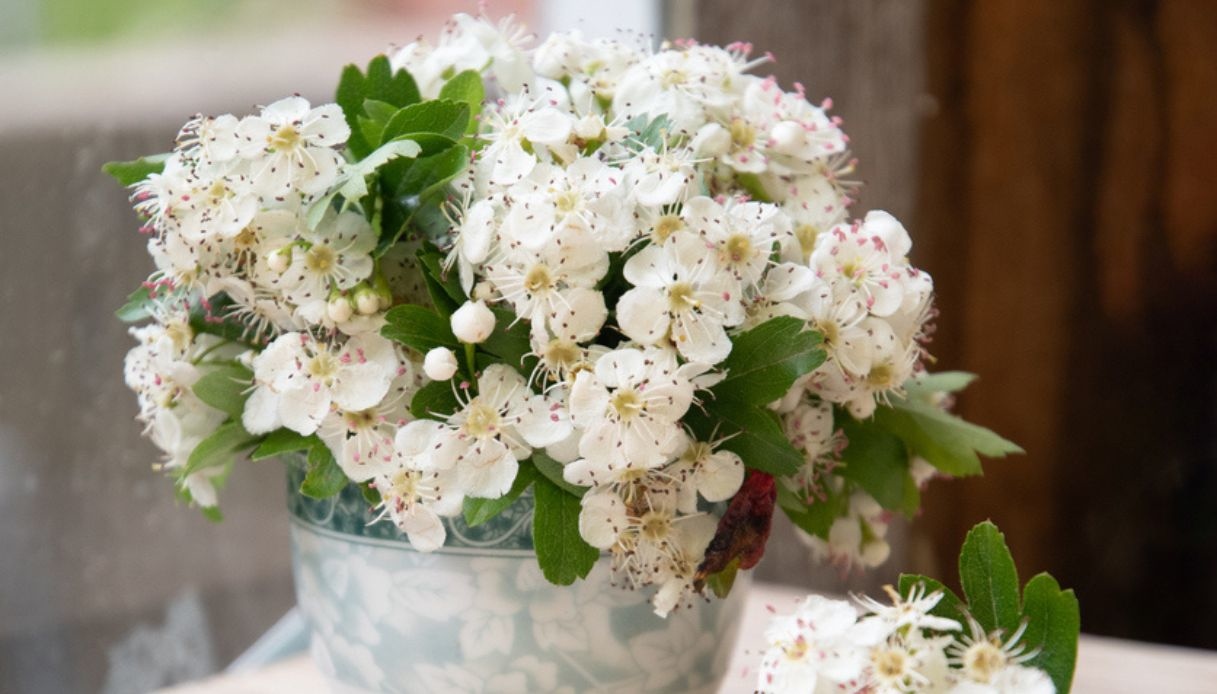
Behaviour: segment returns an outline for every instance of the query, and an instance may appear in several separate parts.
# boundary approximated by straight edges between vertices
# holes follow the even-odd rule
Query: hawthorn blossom
[[[407,537],[414,549],[421,552],[431,552],[442,546],[447,535],[441,518],[459,515],[463,506],[464,494],[458,482],[457,472],[450,463],[435,456],[437,441],[444,431],[442,423],[429,420],[417,420],[401,428],[396,435],[391,456],[376,470],[372,483],[381,497],[381,517],[389,517]]]
[[[335,148],[342,146],[350,135],[350,129],[338,104],[327,104],[314,108],[300,96],[283,98],[263,108],[258,116],[246,116],[235,129],[240,156],[251,161],[250,176],[256,191],[266,198],[282,198],[294,189],[309,196],[321,192],[336,182],[343,159]]]

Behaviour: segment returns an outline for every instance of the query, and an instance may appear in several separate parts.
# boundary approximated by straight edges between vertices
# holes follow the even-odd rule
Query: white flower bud
[[[790,121],[783,121],[772,127],[770,135],[774,143],[774,149],[783,152],[793,152],[802,147],[806,141],[806,133],[800,124]]]
[[[481,281],[475,285],[471,293],[472,298],[479,301],[488,301],[497,298],[497,292],[492,284],[486,281]]]
[[[575,135],[584,140],[600,140],[605,133],[605,126],[603,118],[595,114],[587,114],[574,123],[574,128]]]
[[[291,261],[291,254],[289,246],[285,248],[272,252],[267,255],[266,261],[269,268],[273,271],[280,274],[286,271],[290,265]]]
[[[428,378],[437,381],[449,380],[458,370],[458,363],[455,355],[450,349],[442,347],[436,347],[427,352],[424,358],[423,369]]]
[[[328,317],[336,323],[344,323],[350,320],[354,312],[354,308],[350,300],[346,296],[336,295],[327,303],[326,309]]]
[[[490,336],[495,326],[495,316],[481,299],[475,302],[467,301],[451,316],[451,327],[454,334],[461,342],[469,344],[478,344],[484,341]]]
[[[731,144],[731,135],[727,130],[717,123],[708,123],[699,130],[690,144],[691,148],[699,155],[712,157],[724,155],[729,151]]]
[[[374,290],[366,286],[360,286],[354,293],[355,302],[358,313],[365,316],[377,313],[380,309],[380,298]]]

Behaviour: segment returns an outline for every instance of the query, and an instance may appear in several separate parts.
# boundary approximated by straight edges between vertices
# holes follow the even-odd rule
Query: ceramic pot
[[[608,556],[602,558],[587,579],[565,587],[548,584],[537,566],[531,538],[532,499],[527,495],[494,520],[471,529],[460,519],[448,519],[446,546],[432,553],[417,553],[391,522],[374,522],[366,504],[353,486],[330,500],[316,501],[296,493],[302,471],[289,465],[293,560],[298,602],[312,626],[312,654],[335,692],[481,692],[715,692],[724,678],[739,626],[748,580],[743,571],[730,597],[676,610],[666,619],[654,615],[646,593],[611,586]]]

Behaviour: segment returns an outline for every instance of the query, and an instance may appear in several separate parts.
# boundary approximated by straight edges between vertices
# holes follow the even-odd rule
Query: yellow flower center
[[[582,200],[580,195],[573,191],[566,191],[557,195],[554,200],[555,207],[561,215],[567,215],[580,209]]]
[[[498,411],[476,399],[468,406],[464,429],[469,435],[478,438],[493,436],[498,432],[500,424],[500,417]]]
[[[307,373],[314,378],[326,382],[330,381],[333,377],[337,375],[340,365],[340,361],[327,351],[324,351],[317,354],[310,359],[306,367]]]
[[[569,368],[576,364],[581,356],[581,351],[575,343],[568,340],[555,339],[550,341],[545,350],[544,355],[547,364],[557,367]]]
[[[641,398],[637,392],[632,389],[619,389],[614,394],[610,400],[610,406],[617,416],[621,419],[630,419],[644,410],[644,405]]]
[[[658,542],[666,539],[671,529],[671,519],[668,515],[655,511],[649,511],[640,518],[640,531],[642,536],[652,542]]]
[[[678,282],[669,287],[668,294],[670,309],[675,312],[683,311],[699,307],[700,303],[694,296],[694,289],[691,284],[684,282]]]
[[[289,151],[297,147],[300,142],[301,138],[299,131],[292,124],[287,124],[277,128],[267,137],[269,149],[278,152]]]
[[[372,409],[355,412],[344,412],[343,414],[347,427],[352,430],[358,430],[372,428],[378,423],[379,417]]]
[[[907,657],[902,651],[893,649],[879,651],[875,656],[873,662],[876,674],[887,681],[899,678],[906,672],[907,662]]]
[[[684,222],[679,216],[672,214],[668,214],[660,217],[655,224],[653,233],[656,242],[660,244],[664,242],[675,232],[684,228]]]
[[[336,263],[336,254],[333,249],[328,246],[320,244],[315,244],[306,252],[305,257],[306,267],[311,271],[318,274],[328,274],[333,268]]]
[[[813,225],[804,223],[796,226],[794,232],[796,238],[800,245],[804,258],[809,257],[814,250],[816,239],[819,234],[819,229]]]
[[[1007,660],[1005,654],[996,644],[986,640],[971,645],[965,652],[963,658],[964,668],[973,680],[983,683],[989,683],[993,675],[1005,667]]]
[[[738,148],[747,148],[752,146],[756,140],[756,132],[752,125],[745,120],[737,117],[732,119],[729,128],[732,141]]]
[[[692,443],[682,456],[682,460],[694,464],[699,464],[706,460],[713,452],[711,447],[708,443],[697,441]]]
[[[552,289],[554,281],[552,275],[548,267],[543,264],[539,264],[532,267],[526,275],[524,279],[524,288],[531,293],[537,293],[542,291]]]
[[[894,370],[890,364],[885,363],[881,363],[873,366],[866,376],[866,381],[869,386],[876,389],[887,389],[893,387],[895,374]]]
[[[726,264],[733,265],[737,265],[745,262],[749,260],[753,254],[753,246],[751,241],[746,235],[740,234],[731,235],[723,244],[721,253]]]

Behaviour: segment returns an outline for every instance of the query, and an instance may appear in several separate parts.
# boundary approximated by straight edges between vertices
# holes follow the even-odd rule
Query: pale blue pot
[[[313,657],[335,692],[482,692],[489,694],[548,692],[716,692],[724,679],[739,626],[748,579],[743,571],[730,597],[675,611],[665,620],[654,615],[645,593],[611,587],[607,558],[602,559],[586,580],[564,588],[547,583],[537,567],[530,533],[532,501],[526,496],[495,520],[472,529],[456,518],[447,523],[447,546],[431,554],[416,552],[390,522],[367,524],[372,519],[357,489],[349,488],[333,500],[317,501],[295,494],[301,472],[290,464],[293,561],[298,601],[311,624]]]

